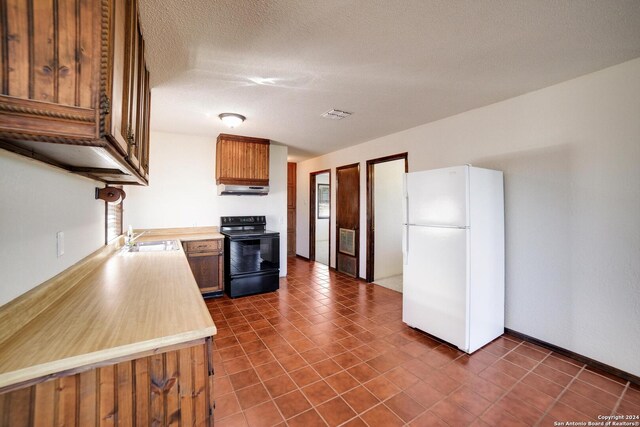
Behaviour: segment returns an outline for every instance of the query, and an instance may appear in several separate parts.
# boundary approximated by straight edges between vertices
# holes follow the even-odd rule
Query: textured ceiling
[[[294,160],[315,156],[535,90],[640,56],[640,1],[480,0],[469,1],[395,0],[140,0],[141,17],[153,87],[152,130],[215,136],[221,131],[265,138],[287,145]],[[230,132],[216,117],[225,111],[247,115],[247,122]],[[353,116],[336,122],[319,116],[332,108],[354,112]]]

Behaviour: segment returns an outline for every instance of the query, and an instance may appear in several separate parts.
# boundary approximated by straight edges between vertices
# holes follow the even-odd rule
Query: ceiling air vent
[[[350,116],[352,113],[340,110],[334,109],[332,109],[320,115],[323,117],[335,120],[340,120]]]

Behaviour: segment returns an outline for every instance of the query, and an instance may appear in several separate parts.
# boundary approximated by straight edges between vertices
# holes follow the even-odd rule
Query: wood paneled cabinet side
[[[287,256],[295,256],[296,252],[296,191],[297,169],[297,163],[289,162],[287,166],[287,211],[288,215],[287,220]]]
[[[185,344],[100,364],[100,366],[80,368],[74,372],[55,374],[45,381],[35,380],[28,384],[0,392],[0,427],[74,425],[78,426],[117,425],[186,425],[213,426],[214,401],[213,396],[214,373],[212,351],[212,337]]]
[[[269,153],[270,141],[266,139],[255,138],[224,134],[220,134],[217,139],[216,152],[216,183],[219,184],[269,186]]]
[[[68,0],[48,1],[0,0],[1,19],[0,88],[0,147],[78,173],[107,182],[146,184],[148,171],[148,127],[150,103],[149,79],[144,56],[144,42],[140,28],[136,0]]]
[[[224,278],[224,264],[223,239],[213,240],[190,241],[182,243],[190,267],[195,279],[202,294],[206,296],[221,296],[223,292]]]

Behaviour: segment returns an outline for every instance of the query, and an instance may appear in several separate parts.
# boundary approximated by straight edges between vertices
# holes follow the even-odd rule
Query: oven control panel
[[[221,218],[221,226],[230,226],[253,225],[266,225],[266,220],[265,216],[226,216]]]

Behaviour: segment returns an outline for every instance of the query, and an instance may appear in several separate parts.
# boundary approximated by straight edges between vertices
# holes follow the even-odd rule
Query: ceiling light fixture
[[[223,113],[219,115],[220,120],[226,125],[231,128],[234,128],[238,126],[243,123],[246,119],[246,117],[242,115],[234,113]]]

